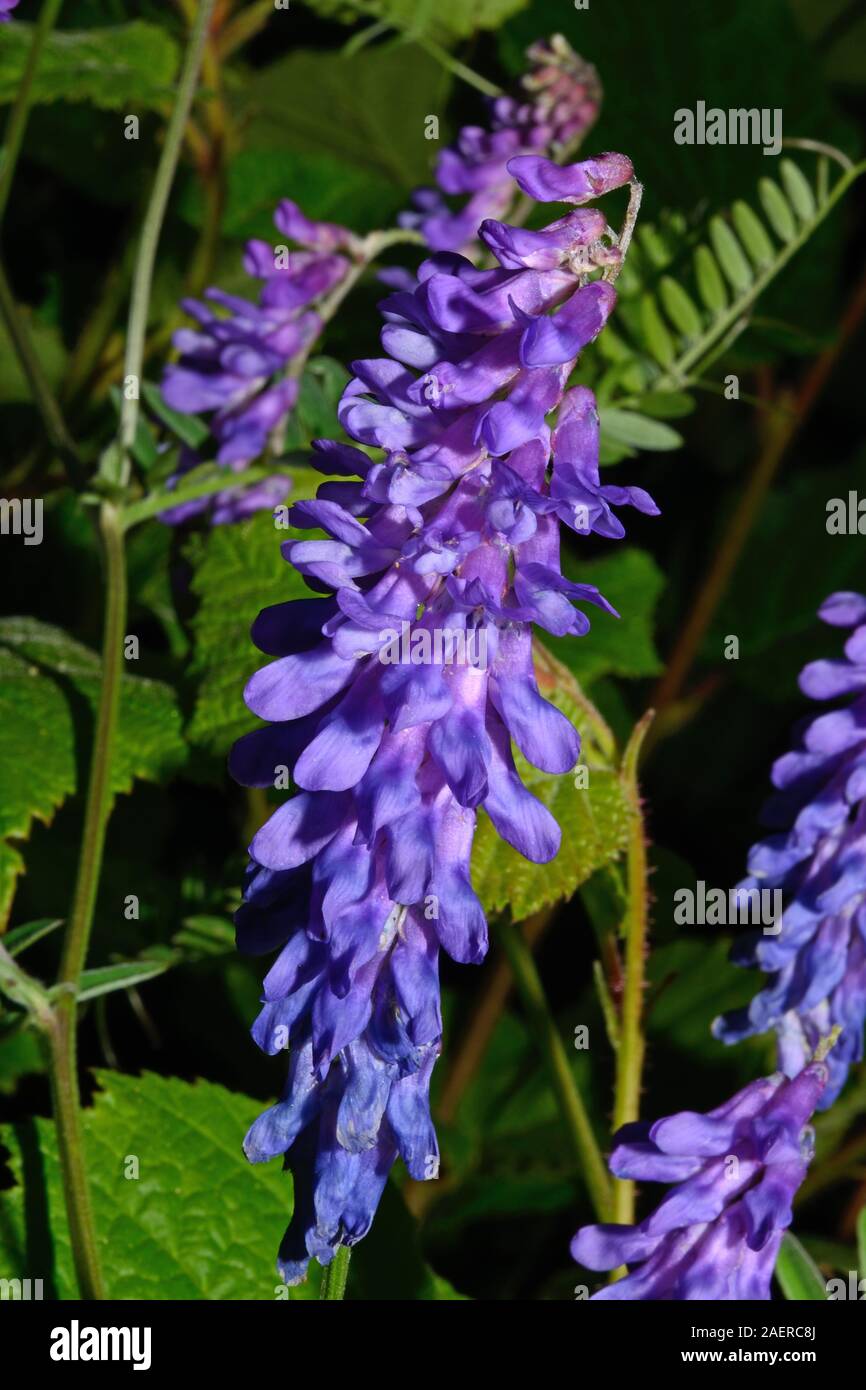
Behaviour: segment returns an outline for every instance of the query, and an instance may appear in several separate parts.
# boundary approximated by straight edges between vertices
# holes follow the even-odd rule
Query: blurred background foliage
[[[654,895],[645,1113],[710,1107],[772,1060],[762,1041],[727,1051],[708,1034],[710,1018],[753,992],[714,929],[674,927],[672,893],[697,881],[729,887],[741,876],[774,759],[805,706],[795,687],[799,665],[834,645],[813,614],[834,587],[866,588],[863,539],[826,534],[826,500],[864,486],[865,185],[855,185],[745,315],[749,325],[685,392],[664,385],[670,339],[683,327],[664,280],[683,285],[705,316],[693,270],[696,245],[713,244],[711,218],[743,201],[760,213],[758,182],[779,172],[758,148],[674,146],[673,111],[686,105],[782,108],[785,138],[814,139],[861,158],[866,100],[866,13],[846,0],[762,0],[761,5],[593,0],[585,11],[546,0],[293,0],[289,8],[221,1],[203,72],[202,90],[160,248],[149,330],[147,376],[157,382],[184,295],[212,283],[243,293],[243,240],[272,236],[271,211],[281,196],[361,232],[390,225],[461,124],[484,120],[473,73],[507,90],[518,81],[527,44],[559,30],[601,73],[605,102],[585,150],[625,150],[646,187],[641,223],[612,331],[627,357],[588,352],[585,372],[610,410],[604,435],[610,464],[659,500],[660,520],[634,516],[622,546],[589,544],[567,558],[575,576],[599,584],[623,617],[598,616],[584,641],[549,644],[602,712],[621,744],[648,703],[662,697],[656,733],[642,772]],[[117,787],[90,961],[141,963],[125,989],[95,987],[82,1027],[81,1061],[98,1072],[88,1131],[113,1290],[130,1297],[272,1297],[272,1257],[291,1188],[276,1166],[247,1172],[238,1142],[254,1106],[280,1089],[283,1062],[261,1057],[246,1034],[257,1007],[260,965],[234,956],[231,927],[248,837],[266,803],[230,783],[224,761],[232,739],[250,725],[239,692],[258,659],[246,632],[258,608],[294,592],[269,516],[236,526],[175,532],[151,519],[130,536],[130,624],[142,651],[125,693]],[[189,19],[189,5],[68,0],[44,61],[2,243],[7,274],[76,437],[92,453],[112,436],[134,236],[158,152]],[[440,1184],[392,1184],[374,1229],[353,1258],[350,1295],[373,1298],[569,1298],[577,1281],[567,1240],[589,1209],[545,1074],[495,942],[481,970],[443,965],[447,1036],[435,1083],[444,1172]],[[37,920],[47,926],[26,959],[49,978],[76,868],[101,619],[99,565],[93,530],[46,445],[13,351],[0,345],[4,494],[46,498],[44,545],[17,549],[4,537],[0,633],[1,906],[10,931]],[[528,917],[542,975],[567,1047],[577,1024],[589,1025],[592,1046],[572,1059],[603,1146],[608,1140],[612,1067],[591,963],[621,916],[624,807],[614,771],[600,771],[589,827],[559,784],[545,789],[566,827],[562,863],[534,877],[480,835],[476,870],[493,913]],[[0,1232],[5,1251],[40,1250],[58,1294],[72,1289],[62,1221],[27,1223],[22,1179],[41,1184],[49,1219],[57,1208],[57,1177],[38,1047],[12,1016],[0,1036],[0,1106],[9,1161]],[[862,1074],[818,1128],[821,1160],[796,1225],[825,1270],[856,1268],[854,1221],[866,1189],[866,1085]],[[307,373],[288,448],[335,431],[333,411],[351,358],[375,353],[377,283],[370,275],[344,305]],[[761,459],[778,452],[739,560],[682,681],[657,688],[715,552]],[[26,0],[0,42],[0,104],[14,98],[33,20]],[[115,1166],[138,1140],[155,1157],[146,1192],[118,1184]],[[151,410],[137,460],[144,476],[158,465],[159,422]],[[722,659],[726,635],[740,637],[740,660]],[[741,399],[725,400],[720,384],[735,372]],[[427,115],[440,117],[439,143],[423,138]],[[816,157],[785,151],[813,176]],[[123,136],[128,115],[139,117],[139,139]],[[140,897],[138,920],[124,914],[128,894]]]

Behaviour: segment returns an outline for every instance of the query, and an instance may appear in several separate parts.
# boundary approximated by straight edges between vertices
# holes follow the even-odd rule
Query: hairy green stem
[[[77,1068],[77,991],[86,960],[97,895],[111,805],[114,749],[119,712],[127,602],[123,514],[113,501],[105,500],[100,507],[100,528],[104,565],[105,604],[100,691],[85,808],[84,827],[75,889],[61,960],[53,1025],[48,1034],[52,1094],[63,1184],[75,1269],[82,1298],[102,1298],[103,1288],[98,1248],[86,1173]],[[201,0],[164,146],[144,220],[134,273],[125,363],[126,376],[139,377],[156,248],[184,128],[195,91],[205,36],[215,0]],[[127,483],[130,449],[136,433],[138,390],[132,399],[124,398],[120,427],[121,483]]]
[[[510,964],[527,1017],[549,1072],[550,1080],[564,1119],[579,1167],[598,1218],[603,1222],[611,1218],[611,1187],[606,1167],[575,1079],[561,1035],[550,1012],[536,963],[520,928],[506,921],[499,926],[499,937]]]
[[[121,461],[119,482],[123,485],[128,481],[130,466],[130,451],[135,438],[138,417],[140,382],[155,257],[160,233],[184,135],[184,131],[197,86],[207,32],[214,6],[214,0],[200,0],[177,92],[177,97],[166,131],[165,139],[141,233],[134,273],[123,368],[124,382],[133,379],[134,389],[123,393],[120,426]]]
[[[343,1300],[345,1296],[351,1252],[350,1247],[341,1244],[337,1246],[333,1259],[323,1270],[320,1291],[320,1300],[333,1301]]]
[[[229,488],[242,488],[276,475],[272,467],[247,468],[242,474],[236,474],[215,464],[219,471],[206,479],[171,491],[155,492],[125,505],[122,511],[122,524],[125,531],[142,521],[191,501],[212,496]]]
[[[6,125],[4,145],[0,157],[0,223],[4,216],[32,102],[32,88],[42,49],[58,18],[62,0],[43,0],[28,53],[24,71],[19,88]]]
[[[627,853],[627,904],[623,928],[625,941],[623,993],[619,1024],[613,1121],[614,1131],[638,1118],[645,1047],[643,1028],[643,1008],[649,908],[648,894],[646,841],[637,776],[637,764],[642,743],[653,717],[653,711],[648,711],[635,727],[623,756],[622,773],[623,788],[632,814]],[[613,1220],[628,1224],[634,1220],[635,1191],[633,1181],[618,1180],[614,1183]]]
[[[77,988],[85,964],[95,905],[111,802],[111,780],[114,740],[118,719],[126,606],[126,574],[123,535],[119,512],[113,503],[105,502],[100,511],[100,529],[103,545],[106,596],[100,693],[89,776],[79,868],[58,978],[62,990],[55,1005],[54,1024],[48,1034],[52,1097],[65,1199],[76,1274],[82,1299],[102,1298],[102,1278],[86,1175],[76,1057]]]

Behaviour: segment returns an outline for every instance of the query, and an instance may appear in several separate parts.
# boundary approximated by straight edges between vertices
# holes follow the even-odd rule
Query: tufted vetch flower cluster
[[[619,1178],[675,1184],[652,1213],[637,1225],[603,1224],[581,1228],[571,1244],[574,1259],[589,1269],[603,1271],[629,1265],[628,1275],[597,1290],[594,1300],[769,1300],[771,1280],[782,1238],[792,1219],[792,1201],[813,1156],[814,1138],[808,1123],[828,1083],[827,1063],[815,1060],[790,1081],[780,1073],[751,1083],[723,1105],[706,1114],[685,1111],[658,1121],[625,1125],[615,1137],[609,1168]]]
[[[623,536],[615,508],[626,503],[652,515],[657,507],[642,489],[601,483],[598,468],[598,417],[591,391],[567,385],[577,357],[602,329],[616,301],[613,285],[588,272],[617,262],[602,213],[582,205],[632,179],[627,158],[611,154],[563,168],[532,154],[510,160],[509,172],[529,198],[572,204],[567,214],[538,232],[486,220],[479,231],[498,265],[483,271],[456,253],[438,253],[422,264],[414,286],[392,293],[382,303],[384,357],[356,361],[337,414],[352,444],[318,441],[315,461],[330,480],[292,509],[292,524],[325,534],[286,542],[283,553],[316,595],[264,609],[252,628],[257,646],[276,659],[253,676],[245,692],[249,707],[269,723],[242,738],[233,749],[231,771],[247,785],[272,786],[282,766],[297,790],[255,835],[238,927],[241,950],[280,952],[268,974],[254,1036],[266,1053],[290,1052],[284,1097],[253,1124],[245,1145],[253,1162],[284,1154],[295,1178],[295,1210],[280,1253],[280,1270],[289,1283],[303,1278],[310,1255],[324,1263],[365,1234],[397,1154],[415,1179],[436,1177],[439,1155],[428,1100],[431,1071],[441,1046],[438,951],[460,962],[480,962],[488,945],[485,914],[471,884],[470,855],[478,809],[483,807],[501,837],[532,861],[547,862],[559,851],[560,827],[517,776],[512,741],[531,763],[549,773],[565,773],[577,761],[580,739],[565,716],[540,696],[533,672],[532,626],[560,636],[585,634],[590,624],[575,602],[610,608],[596,588],[564,579],[559,560],[561,523],[580,535]]]
[[[776,792],[764,810],[764,820],[777,831],[751,849],[744,888],[762,887],[782,890],[784,908],[777,935],[750,934],[735,945],[734,957],[740,964],[756,966],[770,975],[768,984],[747,1007],[716,1020],[714,1033],[728,1043],[772,1029],[777,1033],[780,1066],[789,1075],[796,1074],[822,1038],[839,1026],[842,1032],[828,1059],[830,1078],[820,1105],[825,1109],[837,1098],[853,1062],[862,1059],[866,1000],[866,596],[842,591],[827,598],[818,615],[832,626],[853,629],[845,645],[843,659],[811,661],[800,674],[801,691],[817,701],[853,697],[849,704],[814,717],[800,729],[796,747],[776,761],[771,773]]]
[[[275,247],[258,239],[246,243],[244,270],[263,283],[255,303],[213,287],[205,292],[205,302],[189,299],[182,305],[197,327],[180,329],[172,339],[180,358],[165,369],[161,391],[168,406],[185,415],[210,415],[210,428],[216,442],[216,462],[238,474],[264,452],[274,431],[278,431],[296,405],[299,389],[299,370],[324,325],[319,311],[325,298],[342,283],[363,247],[353,233],[336,224],[310,221],[295,203],[285,198],[277,207],[273,221],[286,242]],[[290,490],[290,479],[276,475],[250,487],[229,489],[217,495],[211,518],[216,524],[239,520],[255,511],[281,502]],[[211,499],[197,499],[162,513],[162,520],[176,525],[211,507]],[[185,447],[171,485],[202,461],[194,450]]]

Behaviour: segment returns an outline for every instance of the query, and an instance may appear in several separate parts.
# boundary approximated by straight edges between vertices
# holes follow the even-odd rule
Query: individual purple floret
[[[478,248],[477,231],[484,218],[505,218],[514,202],[514,183],[506,165],[513,156],[534,153],[556,156],[574,148],[598,117],[602,92],[596,69],[579,57],[560,34],[547,41],[538,41],[526,51],[531,70],[521,79],[525,94],[519,99],[503,96],[488,100],[490,129],[473,125],[462,128],[455,144],[441,151],[434,173],[438,187],[418,189],[413,196],[414,210],[400,216],[401,225],[418,228],[433,251],[460,251],[467,255]],[[447,199],[467,199],[461,206],[452,206]]]
[[[205,301],[185,300],[184,307],[197,326],[178,330],[173,340],[180,359],[165,369],[162,395],[170,408],[187,415],[211,415],[210,428],[217,444],[216,462],[235,473],[243,472],[266,448],[273,433],[284,423],[297,401],[300,381],[291,369],[304,361],[323,326],[317,307],[344,278],[363,248],[351,232],[334,224],[309,221],[294,202],[282,200],[273,219],[279,232],[300,251],[255,240],[247,243],[243,267],[263,284],[256,304],[214,288],[205,291]],[[175,525],[213,506],[212,519],[215,523],[239,520],[259,509],[279,504],[290,490],[290,479],[276,476],[250,488],[228,489],[215,498],[198,499],[161,514],[161,519]],[[194,451],[186,448],[169,486],[202,461]]]
[[[866,596],[843,592],[830,595],[818,613],[830,625],[855,629],[846,642],[844,659],[812,661],[800,674],[802,693],[820,701],[853,695],[848,705],[817,716],[800,729],[796,748],[776,761],[771,776],[777,791],[764,810],[764,822],[781,828],[778,833],[752,847],[743,888],[781,889],[784,895],[781,928],[777,935],[750,934],[735,945],[734,957],[740,964],[757,966],[772,977],[747,1007],[715,1020],[714,1034],[729,1044],[774,1027],[778,1035],[779,1064],[788,1075],[796,1074],[821,1038],[840,1025],[842,1033],[828,1060],[830,1079],[821,1103],[825,1109],[837,1098],[853,1062],[862,1059],[866,998]]]
[[[706,1114],[685,1111],[652,1123],[632,1123],[617,1133],[609,1162],[612,1173],[619,1178],[675,1184],[652,1213],[637,1225],[600,1224],[581,1228],[570,1246],[575,1260],[593,1271],[612,1270],[628,1264],[627,1276],[596,1291],[593,1300],[725,1301],[730,1300],[767,1301],[780,1242],[792,1219],[792,1201],[812,1159],[814,1143],[809,1121],[827,1084],[828,1070],[825,1062],[813,1062],[790,1081],[780,1074],[753,1082],[720,1107]]]
[[[12,19],[11,11],[17,7],[19,0],[0,0],[0,23],[8,22]]]
[[[612,508],[626,503],[652,514],[658,510],[644,490],[599,483],[598,418],[591,391],[565,387],[580,350],[601,331],[616,299],[612,285],[583,274],[593,257],[606,264],[601,214],[580,208],[538,233],[486,222],[481,230],[501,266],[484,272],[456,254],[440,254],[421,264],[417,286],[384,300],[383,358],[357,361],[338,410],[340,424],[358,446],[319,440],[315,465],[333,478],[291,510],[292,524],[326,534],[283,544],[285,556],[319,596],[266,607],[252,627],[255,643],[276,659],[252,677],[245,692],[249,708],[270,723],[239,740],[230,765],[239,782],[264,787],[289,770],[298,793],[279,807],[255,837],[237,935],[243,951],[283,948],[265,981],[264,1006],[253,1035],[269,1054],[289,1046],[289,1076],[283,1099],[253,1124],[245,1149],[254,1162],[286,1153],[296,1184],[296,1207],[279,1259],[286,1281],[303,1279],[310,1254],[323,1263],[365,1234],[397,1153],[415,1179],[436,1177],[438,1150],[427,1098],[430,1074],[442,1040],[437,960],[442,947],[458,962],[480,962],[488,946],[485,914],[470,882],[470,856],[478,808],[483,807],[501,836],[530,860],[545,863],[558,852],[561,831],[548,809],[523,786],[515,766],[512,740],[531,763],[549,773],[565,774],[578,758],[579,738],[566,717],[540,695],[533,672],[532,624],[558,635],[586,633],[590,623],[573,601],[610,607],[594,587],[565,580],[559,565],[559,522],[582,534],[623,535]],[[592,162],[595,192],[615,187],[631,177],[629,162],[610,154]],[[586,190],[587,170],[577,165],[570,175],[574,190]],[[547,162],[539,158],[517,180],[540,176]],[[552,433],[547,416],[559,406],[558,423]]]

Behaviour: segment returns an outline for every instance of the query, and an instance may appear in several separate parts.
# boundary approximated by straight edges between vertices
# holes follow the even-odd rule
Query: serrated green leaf
[[[682,447],[683,437],[670,426],[658,420],[637,412],[614,407],[604,407],[599,412],[602,434],[606,434],[616,442],[639,449],[659,451],[673,450]]]
[[[77,727],[77,706],[82,697],[95,713],[101,681],[100,657],[58,628],[30,618],[0,618],[0,838],[25,839],[35,818],[48,823],[64,800],[76,790],[81,740],[90,733]],[[113,793],[128,792],[136,778],[158,780],[180,766],[186,755],[175,693],[163,682],[127,675],[122,678],[119,721],[111,783]],[[6,896],[0,900],[0,922],[4,919],[15,876],[23,864],[14,848],[1,867]]]
[[[568,688],[568,679],[557,676],[555,683],[538,680],[544,696],[562,710],[581,733],[583,741],[580,763],[588,770],[588,786],[576,785],[577,772],[554,775],[539,772],[515,749],[517,771],[525,786],[550,810],[563,831],[559,853],[549,864],[533,864],[502,840],[483,811],[479,815],[472,856],[472,883],[487,914],[509,913],[513,921],[521,921],[543,907],[569,897],[599,867],[616,859],[627,842],[631,814],[619,775],[595,746],[592,725]]]
[[[144,109],[163,109],[171,102],[179,60],[179,49],[170,35],[157,25],[137,20],[124,24],[81,31],[63,30],[48,34],[30,90],[30,100],[37,105],[57,101],[88,102],[100,108],[129,112]],[[4,27],[3,42],[0,46],[0,103],[12,102],[19,88],[32,41],[35,25],[19,22]]]
[[[735,228],[755,267],[761,269],[772,263],[775,253],[773,245],[762,223],[749,205],[740,199],[733,205],[732,216]]]
[[[786,1299],[796,1301],[825,1301],[827,1297],[826,1283],[820,1271],[799,1240],[788,1231],[783,1237],[775,1269],[775,1275]]]
[[[114,793],[128,792],[136,778],[158,781],[175,770],[184,760],[186,751],[182,736],[175,692],[164,682],[125,673],[121,682],[120,708],[111,788]],[[4,654],[16,657],[27,665],[27,694],[33,694],[35,687],[29,683],[44,675],[70,685],[95,708],[102,679],[101,661],[98,655],[61,629],[32,618],[0,618],[0,660]],[[5,823],[0,811],[0,827]],[[21,678],[20,668],[16,667],[16,674]]]
[[[711,219],[709,226],[710,237],[717,259],[734,290],[741,293],[747,291],[753,280],[753,271],[734,233],[724,220],[718,216]]]
[[[776,183],[768,178],[762,178],[758,186],[762,206],[773,229],[783,242],[792,241],[796,234],[796,224],[790,204]]]
[[[728,296],[718,264],[710,249],[704,245],[700,245],[696,250],[694,259],[695,273],[700,295],[709,312],[717,316],[727,308]]]
[[[698,337],[703,327],[703,320],[692,299],[677,281],[668,276],[663,276],[659,285],[659,291],[664,309],[672,323],[685,338],[690,339]]]
[[[82,1111],[87,1167],[108,1298],[118,1299],[273,1300],[279,1283],[273,1264],[279,1239],[291,1213],[291,1181],[277,1163],[248,1165],[240,1148],[244,1133],[262,1107],[257,1101],[205,1081],[193,1083],[146,1073],[139,1077],[101,1071],[95,1103]],[[53,1124],[38,1118],[35,1123],[41,1157],[39,1165],[24,1165],[18,1130],[3,1130],[3,1141],[12,1153],[11,1166],[18,1186],[0,1195],[0,1235],[4,1272],[10,1277],[47,1277],[53,1271],[54,1293],[63,1300],[76,1297]],[[26,1203],[42,1212],[54,1256],[49,1268],[34,1270],[26,1233]],[[291,1290],[290,1297],[311,1297],[313,1289]],[[132,1158],[138,1161],[138,1177],[130,1177]]]
[[[662,317],[653,294],[645,294],[642,299],[640,308],[642,332],[651,355],[664,367],[669,367],[675,359],[676,351],[673,339]]]
[[[814,217],[816,210],[816,201],[814,192],[801,168],[790,159],[785,158],[781,161],[779,171],[789,201],[802,221],[807,223]]]

